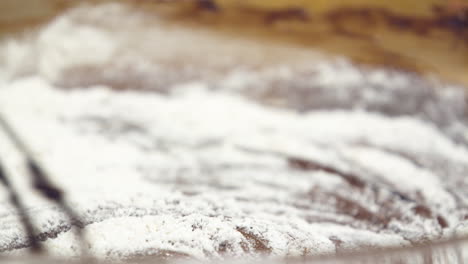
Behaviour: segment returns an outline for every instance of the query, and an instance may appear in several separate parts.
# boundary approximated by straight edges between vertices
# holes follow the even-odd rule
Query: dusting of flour
[[[89,21],[78,24],[74,19],[83,14],[83,10],[60,17],[31,38],[2,44],[0,72],[0,112],[13,126],[51,176],[53,181],[66,191],[68,201],[82,219],[90,253],[101,258],[125,258],[134,256],[163,255],[201,259],[236,257],[254,258],[266,254],[277,257],[330,254],[341,251],[403,245],[465,233],[468,212],[468,150],[465,144],[467,130],[460,119],[465,107],[459,99],[461,91],[454,88],[429,94],[437,99],[425,101],[424,115],[412,115],[408,113],[388,114],[383,110],[370,111],[366,106],[389,103],[379,101],[385,92],[387,100],[395,100],[391,88],[408,85],[410,76],[389,77],[383,70],[373,72],[372,86],[351,64],[342,64],[337,70],[334,63],[311,61],[309,67],[315,69],[314,79],[306,80],[337,92],[351,82],[356,93],[363,93],[360,107],[338,107],[331,109],[314,105],[301,109],[267,106],[259,97],[264,89],[258,76],[271,78],[273,71],[294,77],[294,71],[285,74],[285,66],[261,72],[236,68],[225,77],[210,81],[201,75],[189,82],[167,83],[164,92],[116,91],[109,79],[121,78],[125,68],[134,63],[148,86],[154,85],[149,76],[161,74],[160,54],[145,58],[146,50],[125,49],[132,26],[141,22],[136,18],[115,35],[106,31],[123,11],[115,5],[86,11]],[[60,210],[31,191],[22,157],[1,130],[0,135],[0,158],[15,186],[19,190],[44,244],[52,255],[75,256],[80,253],[73,226]],[[0,253],[7,255],[21,255],[29,245],[15,211],[9,204],[6,190],[0,189]],[[83,88],[79,82],[67,83],[76,89],[63,89],[64,80],[71,77],[69,69],[92,69],[90,77],[101,68],[103,83],[89,83]],[[335,96],[340,103],[351,100],[346,92],[327,95],[327,100]],[[105,9],[110,18],[105,23],[91,24]],[[445,102],[455,102],[450,111],[439,107]],[[175,30],[173,41],[185,35]],[[166,39],[165,48],[171,47],[171,41]]]

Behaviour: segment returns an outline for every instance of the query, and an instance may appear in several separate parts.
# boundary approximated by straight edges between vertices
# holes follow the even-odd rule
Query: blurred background
[[[468,79],[468,0],[429,0],[411,1],[397,0],[393,1],[375,0],[294,0],[253,0],[247,1],[233,0],[124,0],[118,2],[125,2],[178,23],[185,23],[245,36],[265,39],[271,42],[290,42],[331,54],[344,55],[359,63],[397,68],[422,73],[434,74],[447,81],[467,85]],[[59,0],[1,0],[0,5],[0,38],[28,30],[48,21],[62,11],[78,4],[94,4],[111,0],[91,0],[81,1]]]

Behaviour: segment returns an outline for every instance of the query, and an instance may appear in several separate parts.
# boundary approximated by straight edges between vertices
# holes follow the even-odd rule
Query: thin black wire
[[[5,171],[1,163],[0,164],[0,181],[5,187],[8,191],[10,196],[10,202],[15,208],[18,212],[20,217],[20,220],[26,232],[27,237],[30,244],[31,245],[30,250],[35,253],[40,253],[43,249],[41,245],[37,240],[34,235],[34,229],[30,219],[24,206],[20,200],[18,195],[16,191],[9,181]]]
[[[71,223],[78,227],[77,231],[83,255],[87,255],[87,251],[82,230],[84,226],[75,212],[66,202],[65,200],[63,191],[53,184],[49,179],[46,172],[39,164],[27,147],[20,139],[18,135],[3,117],[0,113],[0,126],[15,145],[22,153],[25,157],[26,164],[27,168],[33,179],[33,187],[41,193],[45,197],[58,205],[60,208],[67,216],[70,219]],[[23,213],[24,219],[22,219],[24,225],[33,246],[32,250],[37,251],[38,244],[33,235],[33,230],[31,222],[29,218],[25,213]],[[18,197],[7,180],[5,174],[3,174],[2,181],[6,187],[10,190],[10,194],[15,198],[11,201],[19,211],[24,212],[24,209],[18,199]]]

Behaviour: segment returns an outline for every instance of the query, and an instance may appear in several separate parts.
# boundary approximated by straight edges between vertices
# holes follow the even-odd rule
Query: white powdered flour
[[[287,65],[259,71],[235,66],[223,76],[208,81],[205,75],[193,75],[189,82],[164,82],[165,87],[148,91],[132,90],[131,83],[144,78],[146,86],[162,85],[151,77],[167,74],[158,63],[161,54],[144,57],[149,52],[163,47],[146,45],[144,50],[131,49],[129,35],[144,36],[131,31],[147,21],[135,15],[118,30],[112,23],[124,12],[124,7],[111,5],[72,11],[60,17],[27,39],[5,42],[0,47],[0,114],[11,124],[49,173],[52,181],[65,191],[67,200],[82,219],[89,253],[102,258],[122,258],[151,255],[211,259],[235,257],[255,258],[267,254],[277,257],[330,254],[341,251],[403,245],[465,233],[468,214],[468,138],[462,115],[466,110],[463,91],[453,87],[424,90],[423,108],[413,108],[411,102],[421,102],[420,93],[409,93],[408,102],[403,102],[399,92],[419,88],[411,84],[425,83],[415,76],[382,70],[369,71],[367,75],[350,64],[312,61],[300,65],[315,72],[312,79],[304,79],[300,88],[291,88],[288,94],[305,93],[309,99],[301,96],[282,98],[295,105],[268,106],[269,79],[282,77],[283,85],[300,75]],[[73,226],[61,211],[32,191],[23,158],[4,132],[0,130],[0,160],[14,184],[34,221],[37,234],[52,255],[75,256],[80,253]],[[15,210],[9,203],[7,189],[0,189],[0,253],[6,255],[23,255],[29,245]],[[112,80],[134,74],[137,67],[138,76],[125,83],[127,91],[116,91]],[[171,37],[162,41],[166,50],[181,37],[188,38],[182,29],[175,28]],[[86,79],[83,68],[88,69],[90,83],[82,86],[82,79],[68,82],[74,71]],[[405,104],[407,111],[395,112],[391,107],[398,103]],[[359,96],[359,105],[354,105],[348,89]],[[318,97],[327,99],[334,107],[315,101]],[[104,22],[94,20],[103,14],[109,19]],[[164,32],[164,28],[148,32]]]

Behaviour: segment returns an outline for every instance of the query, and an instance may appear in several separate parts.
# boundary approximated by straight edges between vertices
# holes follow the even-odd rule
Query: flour
[[[349,250],[408,245],[428,239],[442,238],[463,232],[468,202],[466,174],[468,170],[468,148],[463,142],[466,127],[462,122],[463,103],[456,99],[463,91],[452,87],[434,93],[426,105],[434,107],[431,115],[388,114],[384,111],[372,111],[365,106],[392,103],[394,92],[412,81],[413,76],[376,70],[367,75],[346,62],[311,61],[307,67],[316,71],[315,83],[338,92],[336,102],[349,100],[348,90],[342,87],[362,85],[361,107],[307,107],[301,111],[284,105],[277,107],[263,100],[252,85],[267,82],[273,72],[281,72],[283,81],[295,77],[295,66],[274,66],[258,71],[248,68],[234,68],[223,78],[208,79],[200,74],[196,81],[172,83],[162,92],[142,92],[138,90],[116,91],[113,84],[99,81],[83,86],[73,82],[73,89],[64,89],[61,84],[69,77],[70,69],[91,68],[90,79],[99,67],[110,76],[123,73],[119,67],[111,67],[113,61],[122,62],[122,42],[132,25],[139,25],[138,18],[113,37],[101,23],[93,21],[103,7],[91,10],[87,22],[76,22],[84,11],[72,11],[54,21],[30,39],[10,41],[2,46],[3,62],[1,67],[0,110],[50,174],[52,181],[66,191],[68,201],[81,217],[90,253],[98,257],[118,259],[150,255],[200,259],[257,258],[267,255],[278,257],[329,254]],[[43,243],[52,255],[70,257],[80,254],[73,227],[61,211],[32,192],[22,157],[2,131],[0,135],[0,157],[34,220],[37,233],[47,237]],[[29,246],[15,212],[8,203],[6,190],[0,189],[0,252],[7,255],[22,255]],[[160,66],[149,58],[144,60],[145,51],[134,51],[138,72],[147,78]],[[432,117],[439,116],[440,102],[453,102],[450,122],[442,126]],[[112,6],[109,16],[122,13],[121,7]],[[332,167],[335,171],[314,168],[318,165]],[[362,182],[362,186],[352,182],[353,176]],[[381,90],[374,89],[372,84],[382,84]],[[294,159],[304,160],[295,165]]]

